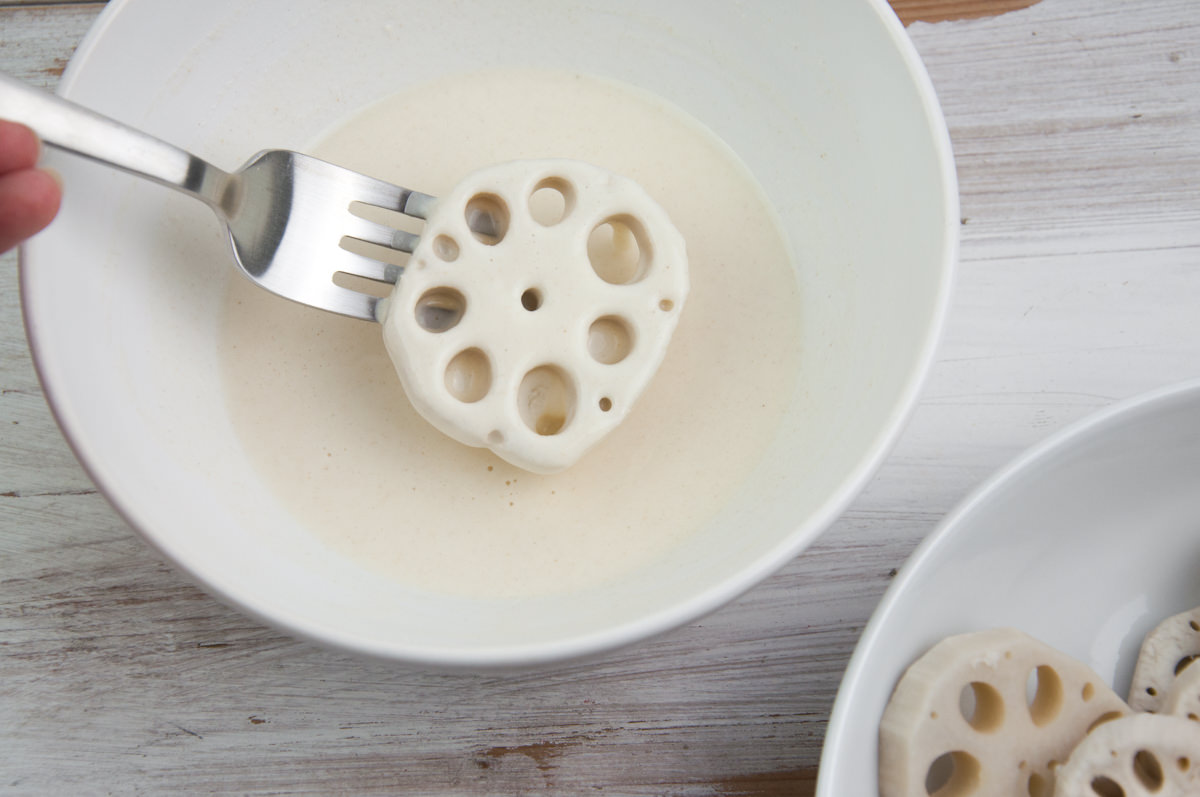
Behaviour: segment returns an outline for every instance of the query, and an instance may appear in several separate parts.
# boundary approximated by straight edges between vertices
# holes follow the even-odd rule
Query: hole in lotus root
[[[418,324],[425,330],[437,333],[444,332],[454,327],[461,321],[466,309],[466,300],[462,293],[455,289],[446,287],[432,288],[420,297],[415,306],[415,316]]]
[[[598,319],[590,325],[588,336],[588,350],[593,359],[604,364],[615,364],[625,359],[633,349],[633,333],[629,324],[622,318],[615,316],[606,316]]]
[[[1175,675],[1177,676],[1181,673],[1198,658],[1200,658],[1200,654],[1192,654],[1194,655],[1189,655],[1182,658],[1176,663],[1174,670]]]
[[[482,243],[492,246],[501,242],[508,231],[510,216],[507,204],[499,196],[492,194],[477,194],[466,203],[464,215],[467,225],[474,237]]]
[[[977,731],[987,733],[997,730],[1003,724],[1005,709],[1003,699],[996,688],[986,682],[973,682],[963,687],[960,697],[960,710],[964,719]]]
[[[1089,733],[1097,727],[1107,722],[1120,718],[1125,715],[1120,711],[1112,711],[1104,713],[1100,716],[1089,725],[1087,732]]]
[[[524,309],[531,312],[537,310],[542,306],[543,300],[543,296],[540,290],[536,288],[529,288],[522,293],[521,298],[521,303]]]
[[[1095,694],[1095,686],[1090,682],[1086,682],[1082,688],[1081,693],[1081,697],[1084,702],[1090,702],[1093,698]]]
[[[529,203],[530,214],[537,223],[548,227],[559,223],[570,213],[574,205],[574,190],[571,184],[561,177],[548,177],[539,182],[530,196]]]
[[[1099,797],[1127,797],[1124,789],[1116,782],[1105,776],[1097,776],[1090,784],[1093,792]]]
[[[1187,757],[1179,757],[1176,762],[1178,768],[1180,772],[1187,772],[1190,768],[1190,759]]]
[[[1135,776],[1149,792],[1158,792],[1164,784],[1165,780],[1162,767],[1156,756],[1150,750],[1139,750],[1134,757],[1133,766]]]
[[[443,234],[438,236],[434,239],[432,247],[435,255],[442,260],[446,262],[452,262],[458,259],[460,252],[458,244],[452,237]]]
[[[1027,782],[1027,791],[1030,797],[1051,797],[1052,793],[1050,789],[1046,778],[1037,773],[1032,773]]]
[[[539,435],[548,436],[560,433],[569,423],[573,416],[576,402],[574,385],[566,373],[558,366],[544,365],[533,369],[522,379],[518,391],[518,408],[521,418],[529,428]]]
[[[602,397],[598,403],[599,409],[603,412],[608,412],[612,409],[613,405],[611,398],[607,397]]]
[[[596,274],[606,283],[622,285],[638,282],[645,274],[652,256],[649,241],[644,228],[638,220],[628,214],[608,218],[592,230],[587,242],[587,251],[590,262]]]
[[[1050,665],[1040,665],[1031,671],[1027,680],[1026,692],[1030,717],[1036,726],[1044,726],[1054,720],[1059,714],[1063,706],[1064,696],[1061,678]]]
[[[459,353],[449,362],[444,375],[446,389],[457,399],[465,403],[473,403],[482,399],[489,392],[492,382],[492,371],[489,357],[478,348],[470,348]]]
[[[980,784],[981,767],[978,761],[968,753],[960,750],[940,755],[931,765],[927,773],[925,786],[928,794],[932,797],[966,797],[975,793]]]

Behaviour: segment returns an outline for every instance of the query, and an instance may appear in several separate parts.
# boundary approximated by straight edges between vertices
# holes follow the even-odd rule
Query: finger
[[[44,228],[55,217],[61,202],[62,191],[57,179],[45,170],[27,169],[0,176],[0,252],[6,251]]]
[[[33,168],[38,160],[40,145],[36,134],[29,128],[24,125],[0,119],[0,175],[16,171]]]

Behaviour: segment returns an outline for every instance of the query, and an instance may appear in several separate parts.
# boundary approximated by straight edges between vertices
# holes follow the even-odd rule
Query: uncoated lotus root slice
[[[1065,760],[1078,741],[1096,724],[1128,713],[1128,707],[1089,667],[1015,629],[995,629],[950,637],[940,642],[908,668],[894,691],[880,724],[880,792],[883,797],[961,797],[990,795],[1047,797],[1052,793],[1055,767]]]
[[[1194,657],[1200,656],[1200,607],[1172,616],[1163,621],[1147,634],[1143,642],[1135,668],[1128,700],[1130,707],[1138,711],[1155,712],[1160,710],[1165,696],[1169,692],[1178,672]]]
[[[1175,678],[1161,705],[1160,713],[1183,717],[1200,723],[1200,662],[1191,661]]]
[[[1200,793],[1200,724],[1177,717],[1148,714],[1134,714],[1099,726],[1077,745],[1067,761],[1058,771],[1055,797],[1194,797]]]
[[[690,288],[685,243],[663,209],[635,182],[582,162],[557,159],[506,163],[474,172],[438,201],[382,314],[384,340],[412,405],[432,425],[463,444],[488,448],[507,461],[532,472],[551,473],[571,465],[621,422],[660,366]],[[541,203],[547,194],[558,203]]]

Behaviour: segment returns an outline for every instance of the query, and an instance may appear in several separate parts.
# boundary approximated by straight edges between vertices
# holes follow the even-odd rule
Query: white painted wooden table
[[[867,489],[815,547],[740,600],[699,623],[591,664],[531,675],[496,677],[430,675],[333,653],[281,635],[220,605],[163,563],[108,507],[73,460],[46,408],[25,347],[12,253],[0,263],[0,793],[346,792],[737,795],[811,793],[825,726],[839,679],[860,631],[897,567],[952,506],[995,469],[1047,434],[1115,400],[1200,374],[1200,4],[1192,0],[1045,0],[1026,9],[975,20],[913,24],[909,29],[939,90],[955,145],[962,190],[962,262],[945,339],[918,411],[895,452]],[[102,5],[0,3],[0,70],[50,88]],[[1032,0],[894,0],[905,16],[933,18],[1028,5]]]

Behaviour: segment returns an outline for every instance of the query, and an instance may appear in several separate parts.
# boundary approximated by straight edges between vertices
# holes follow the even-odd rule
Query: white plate
[[[277,498],[248,458],[226,407],[217,343],[228,282],[237,277],[210,210],[174,192],[65,156],[54,158],[69,185],[58,220],[24,249],[22,295],[35,360],[53,410],[75,452],[105,495],[147,540],[216,595],[284,629],[343,648],[428,665],[484,667],[544,663],[608,650],[695,619],[749,588],[801,551],[838,515],[879,465],[907,418],[930,363],[948,303],[959,216],[948,137],[927,77],[896,18],[882,0],[833,0],[777,5],[758,14],[733,3],[656,3],[651,14],[636,0],[583,3],[385,3],[368,0],[208,0],[202,3],[114,0],[78,51],[59,89],[67,96],[231,169],[263,146],[304,150],[365,106],[431,79],[501,66],[554,68],[631,83],[689,112],[739,154],[782,221],[796,257],[804,344],[797,383],[770,448],[719,513],[673,549],[627,577],[567,594],[516,600],[452,598],[387,579],[321,542]]]
[[[1122,695],[1126,695],[1141,639],[1160,620],[1200,604],[1200,380],[1129,400],[1075,424],[1025,454],[978,489],[915,551],[885,595],[864,632],[844,676],[827,732],[817,792],[822,797],[877,794],[877,735],[879,722],[892,690],[906,667],[937,641],[952,634],[998,626],[1016,627],[1088,664]]]

